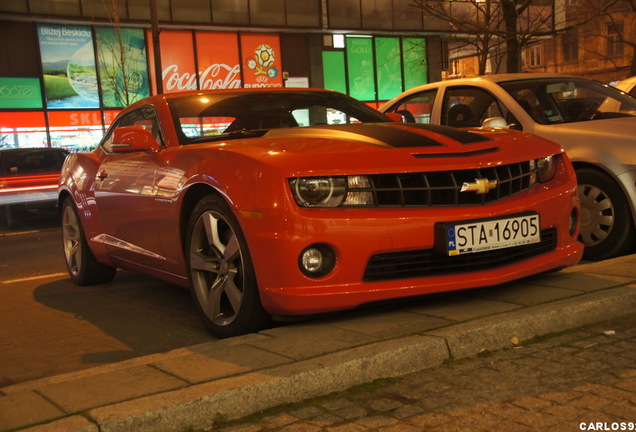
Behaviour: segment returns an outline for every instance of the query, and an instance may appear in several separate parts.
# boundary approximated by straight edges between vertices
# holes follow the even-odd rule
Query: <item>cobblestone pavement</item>
[[[278,408],[229,424],[218,424],[205,432],[364,432],[371,431],[386,432],[491,431],[496,432],[610,430],[636,430],[636,314],[624,318],[533,341],[522,342],[516,347],[450,363],[446,365],[396,379],[386,380],[297,404]]]

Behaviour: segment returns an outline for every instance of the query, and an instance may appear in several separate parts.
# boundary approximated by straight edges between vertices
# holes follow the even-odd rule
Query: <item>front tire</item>
[[[261,306],[256,279],[246,241],[237,220],[226,202],[218,196],[211,195],[202,199],[195,207],[188,226],[186,250],[191,292],[198,308],[202,314],[204,322],[215,336],[223,338],[254,332],[262,329],[268,325],[270,318]]]
[[[580,241],[585,245],[584,258],[590,260],[601,260],[624,254],[630,251],[634,244],[635,234],[634,225],[628,203],[622,191],[616,183],[605,174],[592,169],[585,168],[577,170],[578,194],[581,204],[581,212]]]
[[[61,217],[64,255],[67,269],[72,280],[78,285],[83,286],[110,282],[114,277],[117,269],[98,262],[89,247],[75,206],[71,198],[68,197],[62,202]]]

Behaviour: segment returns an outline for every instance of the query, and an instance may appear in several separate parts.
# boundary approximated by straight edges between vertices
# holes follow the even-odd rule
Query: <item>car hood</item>
[[[224,146],[224,150],[236,152],[270,165],[287,170],[291,167],[300,171],[336,172],[342,169],[354,169],[367,170],[371,167],[375,172],[392,171],[398,169],[446,169],[460,166],[475,168],[497,162],[511,163],[557,153],[561,151],[560,147],[540,138],[514,131],[476,128],[468,130],[432,125],[419,125],[395,123],[359,124],[283,129],[273,129],[260,138],[230,141]],[[520,141],[532,141],[533,145],[520,145]]]
[[[636,117],[623,117],[617,118],[593,120],[570,123],[547,125],[536,125],[534,133],[557,142],[567,148],[567,144],[580,144],[582,140],[589,143],[593,142],[599,144],[598,138],[601,138],[604,144],[616,142],[630,142],[632,145],[636,143]]]

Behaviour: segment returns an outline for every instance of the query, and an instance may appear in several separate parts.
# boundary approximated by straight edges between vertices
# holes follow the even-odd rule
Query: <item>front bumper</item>
[[[447,291],[495,285],[540,273],[576,264],[582,258],[583,246],[576,239],[579,230],[569,231],[569,221],[572,213],[578,216],[579,205],[574,181],[552,188],[542,185],[503,201],[483,206],[419,208],[298,209],[285,215],[286,225],[268,226],[267,221],[252,219],[241,220],[248,242],[257,277],[262,304],[269,313],[280,315],[305,315],[353,308],[369,302]],[[370,281],[365,276],[370,259],[379,254],[410,253],[416,251],[435,249],[435,222],[473,220],[524,213],[529,209],[538,213],[541,219],[541,230],[556,231],[554,245],[549,250],[492,266],[464,266],[458,258],[457,268],[436,274],[400,277]],[[329,246],[335,252],[336,264],[332,272],[321,278],[309,278],[300,271],[298,264],[299,256],[305,248],[316,243]],[[457,257],[445,257],[446,262]]]

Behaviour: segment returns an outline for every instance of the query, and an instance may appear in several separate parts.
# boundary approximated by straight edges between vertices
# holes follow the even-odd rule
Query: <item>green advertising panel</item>
[[[324,88],[329,90],[338,91],[345,94],[347,91],[346,85],[344,53],[339,51],[325,51],[322,53],[324,84]]]
[[[90,27],[46,24],[38,24],[38,34],[42,64],[44,84],[48,108],[94,108],[99,107],[99,96],[94,54],[92,32]]]
[[[402,92],[402,74],[400,45],[399,38],[379,37],[375,39],[376,67],[378,95],[378,100],[388,100],[396,96]]]
[[[128,29],[98,28],[96,31],[98,59],[100,78],[103,96],[103,103],[105,107],[123,107],[150,95],[149,76],[146,55],[146,48],[143,30],[139,29]]]
[[[403,43],[404,69],[404,91],[417,86],[425,84],[428,82],[427,64],[426,61],[426,47],[424,38],[404,38]]]
[[[375,81],[375,72],[373,58],[373,38],[350,37],[346,37],[346,43],[349,85],[349,95],[359,100],[368,101],[376,100]]]
[[[18,109],[43,108],[42,96],[39,78],[16,78],[0,77],[0,109]]]

